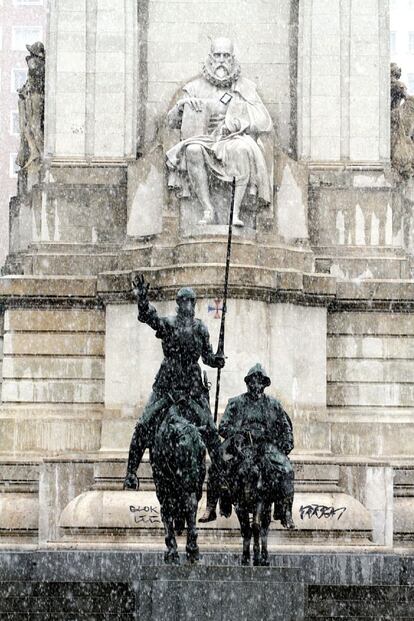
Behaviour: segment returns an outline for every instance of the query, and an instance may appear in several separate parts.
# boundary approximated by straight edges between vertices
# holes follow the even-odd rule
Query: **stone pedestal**
[[[251,569],[230,567],[188,568],[170,568],[142,567],[140,585],[140,596],[139,611],[140,619],[147,621],[168,621],[173,618],[187,620],[195,618],[228,621],[237,618],[241,620],[266,619],[277,621],[303,621],[305,612],[304,590],[299,571],[294,569],[280,568],[257,568]]]

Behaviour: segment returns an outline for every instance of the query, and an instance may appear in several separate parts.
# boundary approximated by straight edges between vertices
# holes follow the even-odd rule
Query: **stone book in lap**
[[[208,129],[211,112],[211,107],[206,103],[200,111],[195,110],[189,105],[185,105],[184,107],[181,128],[181,135],[184,140],[192,137],[204,135],[208,133]]]

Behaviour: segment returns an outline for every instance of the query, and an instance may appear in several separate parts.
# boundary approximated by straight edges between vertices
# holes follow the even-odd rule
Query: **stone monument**
[[[233,54],[241,66],[240,78],[229,86],[218,117],[247,97],[252,107],[264,111],[258,134],[230,125],[223,144],[250,144],[249,177],[238,215],[244,226],[235,226],[229,288],[226,344],[219,413],[221,418],[228,398],[243,392],[244,373],[259,359],[273,381],[268,390],[292,416],[296,449],[289,455],[295,471],[295,497],[291,513],[297,530],[289,531],[272,522],[267,542],[272,564],[312,567],[305,583],[312,611],[327,592],[323,583],[372,587],[373,583],[399,587],[410,578],[409,561],[398,550],[413,540],[414,467],[412,457],[414,386],[413,375],[413,179],[397,176],[391,167],[389,22],[387,1],[307,0],[200,2],[52,0],[46,36],[44,151],[41,165],[11,202],[9,255],[0,282],[1,395],[0,416],[0,532],[7,547],[35,547],[27,563],[45,558],[38,549],[54,550],[61,560],[69,547],[95,549],[89,576],[105,576],[107,553],[114,562],[117,547],[139,550],[142,561],[152,563],[162,545],[162,526],[149,463],[145,454],[140,469],[141,490],[122,491],[129,441],[137,419],[142,413],[163,354],[149,327],[137,324],[132,282],[137,273],[143,273],[162,317],[174,314],[176,290],[187,286],[198,290],[197,313],[216,344],[222,303],[227,234],[224,224],[229,195],[227,159],[217,175],[208,175],[208,194],[191,184],[189,173],[166,166],[166,154],[188,138],[191,146],[200,130],[200,144],[189,157],[210,157],[210,117],[184,103],[181,129],[171,129],[167,121],[188,84],[204,84],[200,64],[218,39],[222,79]],[[199,542],[207,563],[234,562],[233,553],[213,555],[225,540],[231,551],[240,547],[238,523],[234,517],[200,525]],[[264,157],[268,195],[252,176],[253,166],[260,161]],[[180,197],[167,186],[171,172],[188,191]],[[316,544],[325,554],[304,555],[304,546]],[[288,553],[284,543],[301,543],[301,554]],[[202,201],[209,197],[215,208],[213,222]],[[10,557],[7,571],[11,577],[19,563]],[[234,41],[234,50],[222,47],[224,35]],[[235,94],[238,80],[252,88]],[[192,171],[211,171],[206,163]]]
[[[252,198],[256,209],[259,204],[267,206],[271,203],[272,189],[271,178],[273,149],[268,154],[267,163],[261,137],[271,134],[273,129],[272,121],[252,82],[240,76],[241,68],[235,57],[233,44],[229,39],[219,38],[214,40],[201,76],[184,86],[185,97],[180,99],[168,113],[168,126],[180,130],[182,141],[167,151],[168,184],[170,188],[178,189],[180,197],[189,197],[191,189],[204,210],[200,224],[212,224],[217,216],[214,204],[221,201],[216,197],[212,200],[213,178],[229,184],[233,178],[237,179],[233,221],[235,226],[245,226],[239,214],[246,194]]]

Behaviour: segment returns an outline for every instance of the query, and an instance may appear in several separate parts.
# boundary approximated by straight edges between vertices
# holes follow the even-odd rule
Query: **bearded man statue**
[[[233,224],[242,228],[244,224],[240,217],[240,210],[246,193],[253,197],[258,205],[268,206],[271,202],[271,177],[261,136],[271,134],[273,130],[272,120],[258,94],[254,83],[240,75],[241,71],[239,63],[235,57],[233,44],[228,38],[217,38],[212,42],[210,52],[202,70],[202,75],[185,85],[183,89],[185,94],[170,111],[167,117],[169,128],[181,130],[181,141],[166,152],[169,187],[176,189],[181,197],[190,197],[192,191],[200,202],[203,209],[202,225],[214,223],[215,212],[211,194],[211,180],[213,176],[222,182],[230,182],[236,177]]]

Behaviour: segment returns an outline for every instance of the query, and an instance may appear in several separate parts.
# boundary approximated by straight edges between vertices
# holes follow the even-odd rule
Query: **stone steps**
[[[0,581],[0,620],[9,621],[37,620],[46,621],[132,621],[135,617],[135,594],[128,584],[116,582],[70,582]]]
[[[413,619],[414,611],[414,586],[391,586],[389,585],[364,586],[351,585],[309,585],[308,590],[308,611],[307,621],[320,621],[330,619],[360,619],[380,621],[395,621],[399,619]]]

